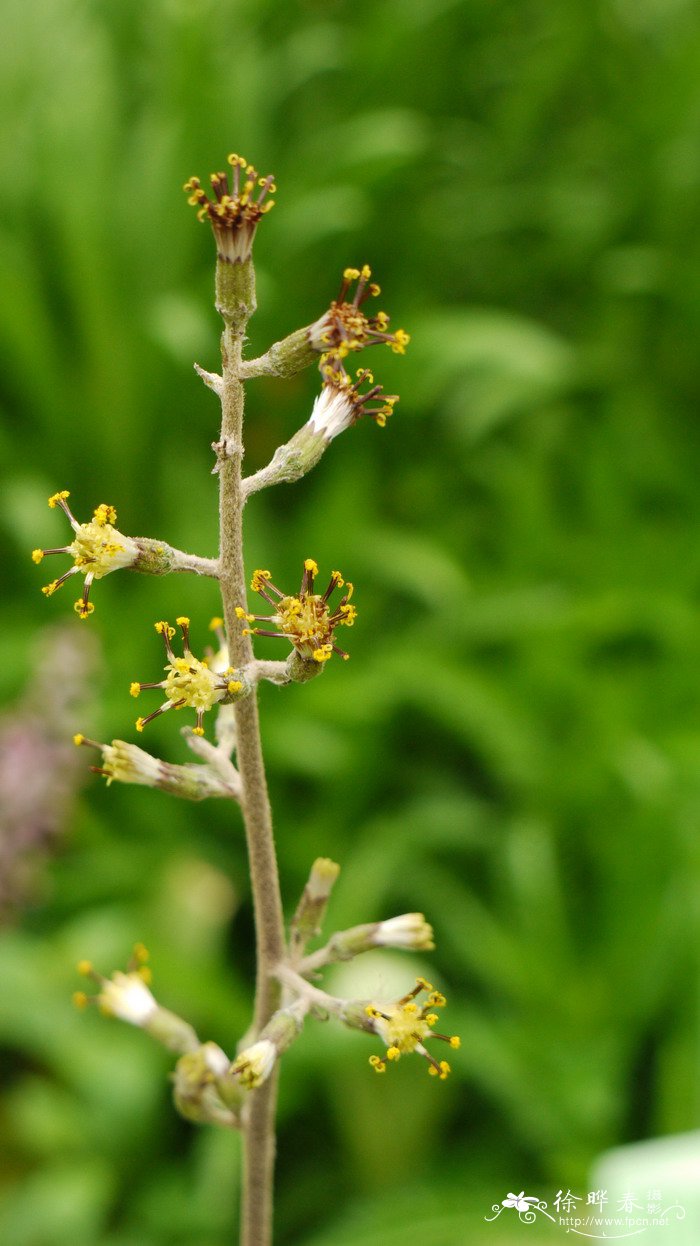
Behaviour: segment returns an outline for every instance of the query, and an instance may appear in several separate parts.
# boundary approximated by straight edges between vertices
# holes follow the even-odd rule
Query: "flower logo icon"
[[[522,1190],[517,1196],[510,1191],[507,1198],[502,1201],[502,1206],[516,1209],[519,1212],[527,1212],[533,1204],[538,1205],[540,1201],[538,1197],[529,1196],[525,1196]]]

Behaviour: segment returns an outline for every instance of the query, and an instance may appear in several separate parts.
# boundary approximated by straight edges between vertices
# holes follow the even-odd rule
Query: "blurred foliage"
[[[67,535],[45,497],[67,487],[81,519],[103,500],[117,505],[120,527],[209,555],[216,550],[216,500],[209,445],[217,431],[216,403],[191,366],[216,367],[218,326],[212,306],[212,244],[179,189],[190,174],[207,175],[233,147],[278,176],[277,206],[258,232],[259,311],[251,326],[251,352],[316,317],[335,292],[343,266],[369,261],[384,289],[381,305],[413,334],[406,360],[374,350],[376,377],[403,399],[385,433],[366,423],[339,440],[308,479],[255,498],[248,519],[248,561],[291,583],[305,555],[352,576],[360,612],[349,665],[334,662],[311,686],[263,690],[263,718],[287,907],[292,908],[311,860],[321,852],[344,865],[329,921],[338,926],[423,908],[435,924],[438,951],[424,964],[363,961],[363,993],[395,973],[401,985],[423,970],[448,991],[450,1028],[464,1035],[450,1083],[435,1085],[414,1060],[373,1079],[362,1038],[313,1023],[284,1062],[278,1185],[278,1241],[393,1246],[411,1233],[438,1246],[521,1241],[482,1218],[509,1189],[582,1182],[593,1157],[609,1144],[697,1125],[700,743],[698,332],[700,328],[700,22],[692,0],[383,0],[233,0],[7,1],[0,64],[2,429],[3,697],[12,703],[27,680],[34,630],[71,610],[72,590],[45,602],[28,551]],[[219,802],[190,808],[156,792],[107,789],[96,779],[71,819],[44,898],[0,938],[0,1040],[4,1048],[0,1239],[17,1246],[223,1246],[234,1233],[238,1139],[181,1123],[169,1106],[168,1061],[142,1034],[71,1010],[75,960],[88,955],[105,971],[123,964],[136,938],[151,947],[157,996],[230,1051],[248,1022],[252,969],[250,908],[239,818]],[[148,678],[161,657],[151,621],[186,611],[198,644],[217,605],[215,585],[186,578],[151,580],[123,573],[97,585],[93,620],[107,656],[98,714],[73,726],[101,738],[134,737],[128,681]],[[307,418],[318,380],[249,384],[248,464],[253,471]],[[152,751],[187,760],[175,723],[164,719],[149,729]]]

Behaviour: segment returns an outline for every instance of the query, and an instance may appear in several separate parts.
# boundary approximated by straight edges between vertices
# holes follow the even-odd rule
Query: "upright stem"
[[[246,586],[242,533],[243,499],[241,485],[244,392],[240,377],[242,343],[247,321],[255,308],[253,262],[231,265],[217,262],[217,305],[226,323],[222,340],[222,408],[220,486],[220,582],[231,664],[238,668],[253,659],[251,643],[235,613],[236,606],[246,605]],[[237,763],[242,785],[242,808],[248,849],[256,935],[256,986],[254,1028],[258,1033],[279,1004],[280,986],[271,973],[284,955],[284,927],[270,806],[261,744],[256,690],[236,705]],[[272,1218],[277,1077],[273,1075],[250,1096],[249,1110],[244,1126],[244,1166],[240,1246],[269,1246],[272,1239]]]

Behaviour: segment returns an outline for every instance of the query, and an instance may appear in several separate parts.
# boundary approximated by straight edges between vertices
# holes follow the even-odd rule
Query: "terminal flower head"
[[[78,972],[94,981],[100,988],[98,994],[89,996],[82,992],[76,992],[73,998],[77,1007],[84,1007],[91,1003],[97,1004],[104,1014],[116,1017],[139,1028],[144,1028],[158,1010],[158,1005],[149,988],[151,977],[150,970],[145,963],[148,959],[148,952],[142,944],[136,944],[126,973],[116,970],[109,979],[96,972],[89,961],[81,961],[78,966]]]
[[[345,358],[349,353],[377,343],[387,343],[396,354],[404,354],[410,337],[403,329],[389,333],[389,316],[381,310],[372,316],[367,316],[361,307],[370,296],[377,296],[382,292],[377,284],[370,281],[372,271],[367,264],[360,268],[345,268],[339,295],[330,305],[329,309],[307,330],[309,340],[313,348],[322,354],[332,354],[339,359]],[[349,297],[353,282],[357,282],[353,297]]]
[[[183,657],[175,656],[171,643],[176,630],[166,621],[157,622],[154,629],[162,635],[168,661],[165,667],[166,675],[163,680],[150,683],[132,682],[130,691],[133,696],[138,696],[145,689],[162,688],[167,698],[159,708],[147,716],[136,720],[137,731],[142,731],[145,725],[161,714],[171,709],[191,708],[196,711],[196,726],[193,732],[198,735],[204,735],[203,716],[216,704],[224,700],[231,700],[244,690],[244,683],[236,677],[237,673],[231,666],[216,674],[210,667],[207,659],[199,660],[191,653],[189,635],[189,619],[183,616],[175,619],[182,632],[183,646]]]
[[[439,1019],[434,1009],[442,1007],[446,1004],[445,997],[422,978],[418,978],[415,987],[398,1001],[388,1004],[367,1004],[365,1012],[371,1020],[374,1031],[387,1046],[386,1057],[387,1061],[396,1061],[404,1054],[416,1052],[427,1060],[430,1074],[444,1081],[451,1071],[447,1061],[435,1059],[425,1047],[425,1040],[440,1039],[456,1050],[460,1045],[460,1037],[436,1033],[433,1028]],[[386,1071],[386,1061],[377,1055],[370,1056],[370,1064],[379,1073]],[[426,999],[420,1006],[416,999],[424,991]]]
[[[346,584],[339,571],[333,571],[328,586],[323,594],[314,593],[314,583],[319,568],[313,559],[305,559],[299,595],[286,595],[273,584],[268,570],[255,570],[250,587],[274,607],[274,613],[266,616],[248,613],[240,606],[236,612],[241,619],[272,624],[274,628],[263,629],[258,627],[245,629],[246,634],[270,636],[289,640],[298,654],[305,660],[322,663],[331,658],[333,651],[346,660],[349,655],[334,643],[335,629],[340,626],[352,626],[356,617],[355,607],[349,603],[354,588],[350,582]],[[330,606],[330,599],[335,590],[344,587],[346,591],[336,607]]]
[[[398,400],[398,395],[383,395],[381,385],[375,385],[372,373],[366,369],[357,369],[355,382],[346,371],[339,357],[327,355],[322,357],[321,369],[324,379],[320,395],[316,398],[308,424],[313,432],[322,435],[329,442],[365,415],[369,415],[379,427],[384,427]],[[361,388],[365,382],[370,387],[363,392]]]
[[[115,526],[117,516],[114,507],[103,503],[95,509],[92,520],[83,524],[77,521],[67,503],[69,491],[60,491],[48,499],[50,508],[60,507],[68,519],[75,534],[72,542],[67,546],[48,549],[35,549],[32,554],[33,561],[38,564],[46,556],[56,554],[69,554],[75,562],[67,572],[43,587],[42,592],[49,597],[72,576],[79,574],[85,576],[82,596],[76,602],[74,607],[80,618],[88,618],[95,608],[89,600],[90,590],[93,582],[120,568],[132,566],[139,558],[139,550],[135,541],[117,530]]]
[[[213,229],[219,259],[227,263],[241,263],[249,259],[258,222],[275,204],[266,197],[276,191],[273,174],[260,178],[256,169],[241,156],[231,153],[227,159],[232,169],[231,175],[224,171],[210,174],[211,196],[206,193],[197,177],[190,178],[184,186],[190,204],[199,208],[198,216],[200,220],[208,219]]]

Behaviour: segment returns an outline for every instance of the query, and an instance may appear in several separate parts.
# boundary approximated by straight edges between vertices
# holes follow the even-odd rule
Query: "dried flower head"
[[[345,358],[350,352],[360,350],[372,344],[387,343],[395,354],[403,354],[410,339],[409,335],[401,329],[389,333],[389,316],[381,310],[372,316],[367,316],[361,307],[370,296],[378,296],[381,292],[379,285],[371,281],[371,268],[365,264],[361,269],[345,268],[339,295],[330,305],[329,309],[307,330],[309,340],[313,348],[323,354],[332,354],[339,359]],[[356,280],[357,284],[353,297],[349,300],[349,293],[352,285]]]
[[[145,725],[161,714],[171,709],[190,708],[196,710],[197,720],[194,734],[204,735],[203,716],[217,703],[235,698],[237,694],[245,692],[244,682],[236,677],[237,673],[232,667],[228,667],[221,673],[215,673],[211,668],[207,659],[199,660],[191,653],[189,635],[189,618],[182,616],[175,620],[181,630],[183,641],[183,657],[176,657],[171,642],[176,630],[166,620],[155,623],[155,628],[163,638],[167,660],[165,679],[150,683],[132,682],[130,689],[132,695],[137,696],[145,689],[162,688],[166,696],[165,702],[156,710],[147,716],[136,720],[137,731],[142,731]]]
[[[189,195],[188,203],[199,208],[198,216],[200,220],[209,219],[213,230],[219,259],[227,263],[241,263],[249,258],[259,220],[274,206],[274,200],[267,200],[267,194],[275,192],[274,176],[259,177],[257,170],[241,156],[232,153],[226,158],[232,167],[231,182],[227,172],[221,171],[210,175],[213,198],[208,196],[197,177],[190,178],[183,187]]]
[[[447,1002],[444,996],[422,978],[418,978],[414,989],[393,1004],[367,1004],[365,1013],[372,1021],[374,1030],[387,1047],[386,1057],[390,1061],[396,1061],[404,1054],[416,1052],[428,1061],[430,1074],[445,1080],[451,1071],[447,1060],[438,1061],[425,1049],[424,1040],[434,1038],[447,1042],[451,1048],[456,1049],[460,1046],[460,1037],[436,1033],[432,1027],[438,1022],[438,1016],[433,1010],[444,1006]],[[386,1071],[386,1061],[375,1055],[370,1057],[370,1063],[377,1073]],[[428,998],[420,1007],[415,999],[424,991]]]
[[[365,415],[369,415],[379,427],[384,427],[399,399],[397,395],[383,395],[381,385],[375,385],[372,373],[366,369],[357,369],[355,382],[346,372],[339,357],[327,355],[322,357],[323,386],[320,395],[316,398],[308,424],[314,433],[322,435],[329,442]],[[361,393],[361,387],[366,381],[370,388]]]
[[[350,603],[354,585],[344,582],[340,571],[333,571],[328,586],[322,595],[314,593],[314,580],[319,568],[313,559],[306,559],[299,594],[295,596],[286,595],[273,584],[268,570],[255,570],[250,587],[274,607],[276,613],[266,616],[249,614],[241,607],[236,608],[238,617],[245,620],[272,623],[276,630],[257,628],[245,629],[246,634],[270,636],[289,640],[298,654],[305,660],[322,663],[331,658],[333,651],[346,660],[349,655],[334,644],[334,632],[339,625],[352,626],[356,617],[356,610]],[[346,591],[336,608],[331,607],[329,601],[335,590],[344,586]]]
[[[102,504],[95,509],[92,520],[80,525],[67,505],[68,491],[61,491],[51,496],[47,502],[52,509],[59,506],[68,518],[75,534],[74,540],[68,546],[49,549],[35,549],[32,554],[33,561],[38,564],[44,556],[65,553],[73,557],[74,565],[60,577],[42,588],[42,592],[49,597],[65,582],[75,574],[84,574],[84,585],[82,597],[77,600],[74,607],[80,618],[88,618],[95,608],[88,598],[93,581],[121,568],[132,566],[139,558],[139,549],[134,540],[118,531],[115,526],[117,515],[113,505]]]
[[[115,1017],[143,1029],[158,1010],[158,1005],[149,988],[151,973],[147,965],[148,951],[142,944],[136,944],[126,973],[116,970],[109,979],[96,972],[90,961],[81,961],[78,965],[78,972],[94,981],[101,988],[97,994],[88,996],[85,992],[76,992],[73,997],[74,1003],[80,1008],[96,1003],[104,1014]]]

